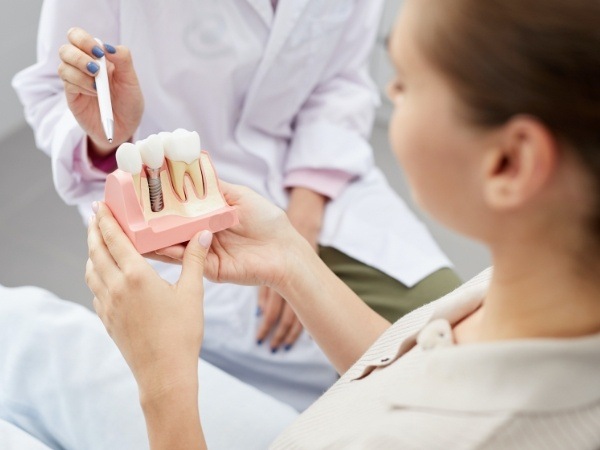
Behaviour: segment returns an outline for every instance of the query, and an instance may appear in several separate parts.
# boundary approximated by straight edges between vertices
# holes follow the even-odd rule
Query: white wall
[[[41,8],[42,0],[22,0],[14,1],[3,0],[1,5],[2,9],[0,16],[0,72],[0,141],[24,123],[22,107],[11,86],[11,79],[15,73],[35,62],[35,48],[39,15]]]

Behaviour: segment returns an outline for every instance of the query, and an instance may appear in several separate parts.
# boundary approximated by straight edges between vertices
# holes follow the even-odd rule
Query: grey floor
[[[63,298],[70,299],[91,308],[91,295],[84,282],[84,267],[87,256],[85,227],[75,208],[66,206],[57,195],[53,187],[49,158],[35,148],[32,133],[28,127],[23,126],[0,142],[0,152],[3,156],[0,172],[0,284],[7,286],[34,285],[46,288]],[[455,263],[458,272],[464,278],[470,277],[489,264],[489,256],[481,246],[446,230],[423,217],[441,246]],[[410,203],[408,190],[388,148],[386,130],[381,126],[375,129],[372,140],[378,164],[383,168],[393,187]]]

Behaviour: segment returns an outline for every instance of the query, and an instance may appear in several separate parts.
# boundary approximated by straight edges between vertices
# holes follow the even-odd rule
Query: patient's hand
[[[142,395],[152,396],[167,389],[197,387],[197,366],[203,335],[203,287],[202,278],[207,250],[212,236],[209,232],[204,232],[190,241],[183,256],[183,270],[178,283],[172,285],[163,280],[137,252],[114,218],[106,205],[97,203],[97,216],[90,221],[88,234],[89,258],[86,269],[86,281],[95,296],[93,304],[96,311],[129,365],[138,383]]]
[[[298,262],[294,260],[294,247],[308,244],[293,228],[284,211],[274,205],[250,189],[220,181],[221,189],[228,203],[236,207],[240,224],[215,234],[211,250],[207,256],[204,275],[211,280],[219,282],[228,282],[244,285],[263,285],[277,289],[287,281],[287,275]],[[146,256],[165,261],[180,262],[183,258],[185,246],[176,245],[158,251],[153,255]]]

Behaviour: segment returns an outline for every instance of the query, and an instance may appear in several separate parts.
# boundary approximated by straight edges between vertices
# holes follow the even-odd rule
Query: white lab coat
[[[326,208],[320,244],[335,248],[390,275],[409,286],[450,263],[421,224],[388,185],[382,173],[375,167],[368,139],[379,97],[368,73],[368,59],[374,41],[383,0],[280,0],[274,16],[270,0],[181,0],[170,2],[159,0],[46,0],[43,5],[38,42],[38,63],[16,75],[13,83],[25,107],[26,118],[35,130],[37,146],[51,156],[55,187],[66,203],[77,205],[85,218],[90,215],[90,203],[103,197],[104,173],[92,168],[87,160],[84,135],[66,105],[61,82],[56,72],[59,63],[58,48],[66,42],[67,29],[78,25],[108,43],[130,47],[147,105],[136,138],[181,127],[199,132],[221,178],[230,182],[247,185],[285,209],[288,199],[284,184],[286,174],[297,169],[332,169],[351,174],[356,178]],[[254,343],[256,291],[247,287],[207,286],[205,357],[231,373],[302,409],[335,379],[324,358],[307,336],[290,353],[274,355]],[[161,271],[167,279],[177,279],[178,269],[162,267]],[[303,392],[287,385],[288,380],[312,387]],[[259,363],[267,368],[250,376]]]

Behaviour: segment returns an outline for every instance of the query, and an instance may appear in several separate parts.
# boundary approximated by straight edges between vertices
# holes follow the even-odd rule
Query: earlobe
[[[550,180],[555,171],[557,156],[557,147],[554,139],[550,132],[538,121],[529,117],[517,117],[509,122],[504,129],[496,147],[489,150],[484,161],[484,199],[493,210],[510,210],[519,208],[534,198]]]

